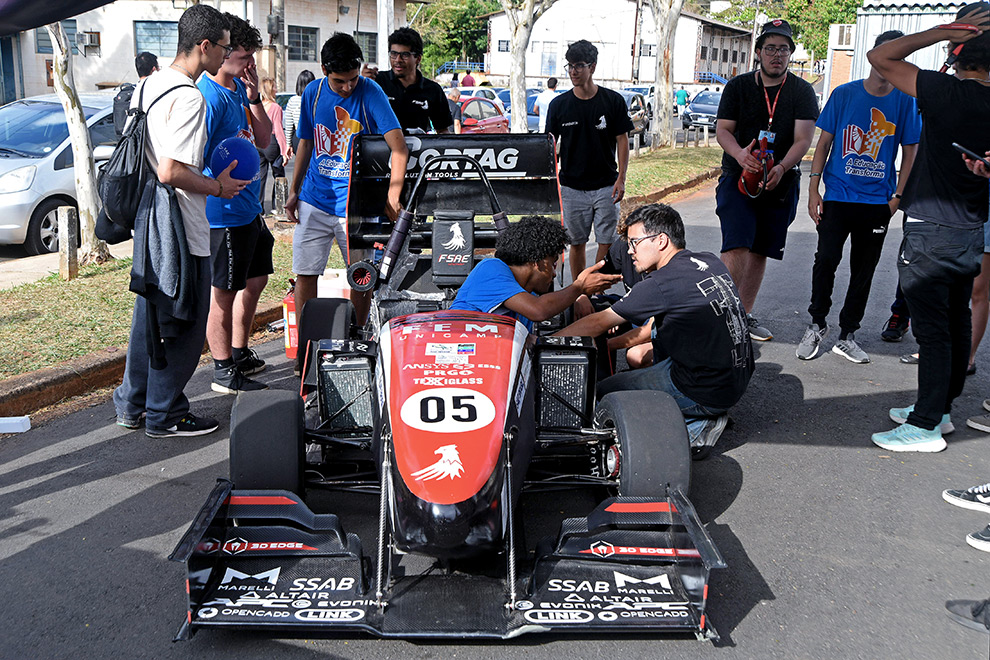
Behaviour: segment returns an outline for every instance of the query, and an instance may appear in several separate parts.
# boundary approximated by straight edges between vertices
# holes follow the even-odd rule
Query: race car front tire
[[[230,479],[238,490],[270,489],[291,491],[300,495],[304,495],[304,441],[303,400],[297,393],[281,390],[240,392],[232,408],[229,451]]]
[[[602,398],[596,409],[596,426],[600,428],[614,428],[619,455],[618,492],[619,496],[665,498],[669,487],[677,488],[687,496],[690,487],[691,467],[689,439],[683,417],[675,401],[667,393],[655,391],[620,391],[611,393]]]

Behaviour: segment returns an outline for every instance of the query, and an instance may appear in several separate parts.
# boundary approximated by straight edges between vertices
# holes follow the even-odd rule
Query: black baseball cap
[[[780,19],[774,19],[764,24],[761,29],[757,42],[756,47],[760,49],[765,38],[771,35],[780,35],[785,37],[789,40],[792,51],[794,47],[792,28],[786,20]]]

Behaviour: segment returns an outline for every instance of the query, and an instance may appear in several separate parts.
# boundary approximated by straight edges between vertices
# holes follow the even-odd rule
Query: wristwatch
[[[262,104],[262,99],[259,94],[259,96],[255,99],[253,100],[249,99],[249,103],[252,105]]]

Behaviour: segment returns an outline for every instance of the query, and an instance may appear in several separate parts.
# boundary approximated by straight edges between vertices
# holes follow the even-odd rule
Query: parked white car
[[[0,222],[0,244],[23,244],[29,255],[58,251],[58,230],[57,207],[65,205],[77,206],[72,150],[63,108],[57,97],[52,94],[18,100],[0,107],[0,208],[4,209]],[[108,160],[117,141],[112,114],[114,92],[79,94],[87,121],[97,163]]]
[[[498,88],[486,86],[477,86],[473,87],[458,87],[462,99],[469,97],[481,97],[491,100],[499,109],[502,114],[506,112],[505,107],[501,99],[499,98],[498,93],[503,88]]]

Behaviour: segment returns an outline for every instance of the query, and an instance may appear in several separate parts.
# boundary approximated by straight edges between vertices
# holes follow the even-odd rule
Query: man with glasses
[[[475,266],[461,287],[450,309],[470,310],[503,315],[518,319],[532,332],[535,323],[549,319],[565,310],[582,295],[592,295],[608,288],[622,276],[598,273],[603,263],[598,263],[582,272],[571,285],[558,291],[550,291],[560,256],[566,243],[566,233],[560,223],[544,216],[526,216],[498,235],[494,257],[483,260]]]
[[[625,221],[625,234],[636,270],[646,276],[610,308],[582,318],[557,334],[569,336],[598,336],[626,322],[643,325],[653,320],[652,332],[654,364],[645,368],[619,373],[600,382],[597,391],[599,397],[615,391],[632,390],[659,390],[671,395],[683,413],[694,458],[699,459],[708,454],[727,424],[729,410],[745,392],[754,369],[753,350],[739,293],[724,264],[713,254],[687,251],[682,219],[672,207],[662,204],[651,204],[636,209]]]
[[[197,366],[205,339],[210,300],[210,229],[205,210],[207,195],[231,199],[249,183],[229,176],[234,164],[213,178],[202,175],[204,150],[207,140],[205,101],[195,82],[204,71],[215,76],[223,63],[229,43],[229,27],[222,13],[204,4],[189,7],[178,22],[177,53],[171,65],[145,79],[131,101],[147,110],[145,154],[150,168],[161,182],[174,188],[186,244],[175,247],[190,257],[179,270],[179,254],[169,270],[166,262],[146,251],[135,255],[135,273],[144,264],[142,273],[158,282],[179,281],[194,292],[182,320],[173,315],[167,325],[161,323],[165,316],[164,307],[143,296],[136,297],[123,381],[113,395],[118,425],[133,430],[145,423],[147,437],[200,436],[218,429],[217,420],[192,414],[183,390]],[[144,227],[145,234],[169,232],[170,218],[154,217],[155,227]]]
[[[212,299],[207,329],[207,339],[214,362],[213,391],[227,394],[264,389],[268,386],[247,377],[263,370],[266,365],[247,344],[259,298],[274,270],[272,257],[274,238],[264,221],[260,197],[261,179],[256,177],[245,189],[245,193],[228,200],[214,196],[208,197],[206,210],[211,229]],[[245,138],[261,150],[267,147],[272,136],[272,125],[262,103],[254,55],[262,46],[261,34],[245,20],[226,12],[231,34],[227,57],[217,74],[203,76],[197,83],[207,103],[206,122],[209,137],[203,154],[207,165],[215,149],[223,140],[233,137]],[[208,165],[203,172],[210,177],[215,174]]]
[[[716,212],[720,220],[722,236],[722,257],[738,288],[746,311],[750,336],[756,341],[769,341],[773,336],[752,314],[765,271],[767,258],[783,259],[787,228],[795,219],[799,195],[799,163],[810,147],[819,112],[816,95],[810,84],[788,72],[789,58],[794,49],[791,28],[786,21],[778,19],[765,23],[755,45],[759,66],[756,71],[736,76],[726,84],[717,113],[716,138],[723,150],[722,171],[716,190]],[[766,168],[754,154],[763,140],[773,153],[774,166]],[[740,178],[746,172],[760,182],[745,193],[739,188]]]
[[[617,92],[598,86],[593,80],[598,54],[597,48],[585,39],[570,44],[566,52],[567,68],[573,88],[553,99],[547,109],[546,131],[556,137],[559,150],[559,171],[564,223],[568,233],[570,267],[572,278],[576,279],[586,266],[586,247],[593,225],[598,246],[595,262],[601,261],[617,237],[616,228],[619,215],[619,202],[623,199],[629,154],[628,134],[633,128],[624,99]]]
[[[403,129],[407,132],[432,132],[446,134],[453,122],[447,101],[442,89],[437,83],[424,77],[418,68],[422,57],[423,44],[419,33],[406,26],[393,32],[388,39],[390,70],[378,74],[375,80],[385,93]]]

